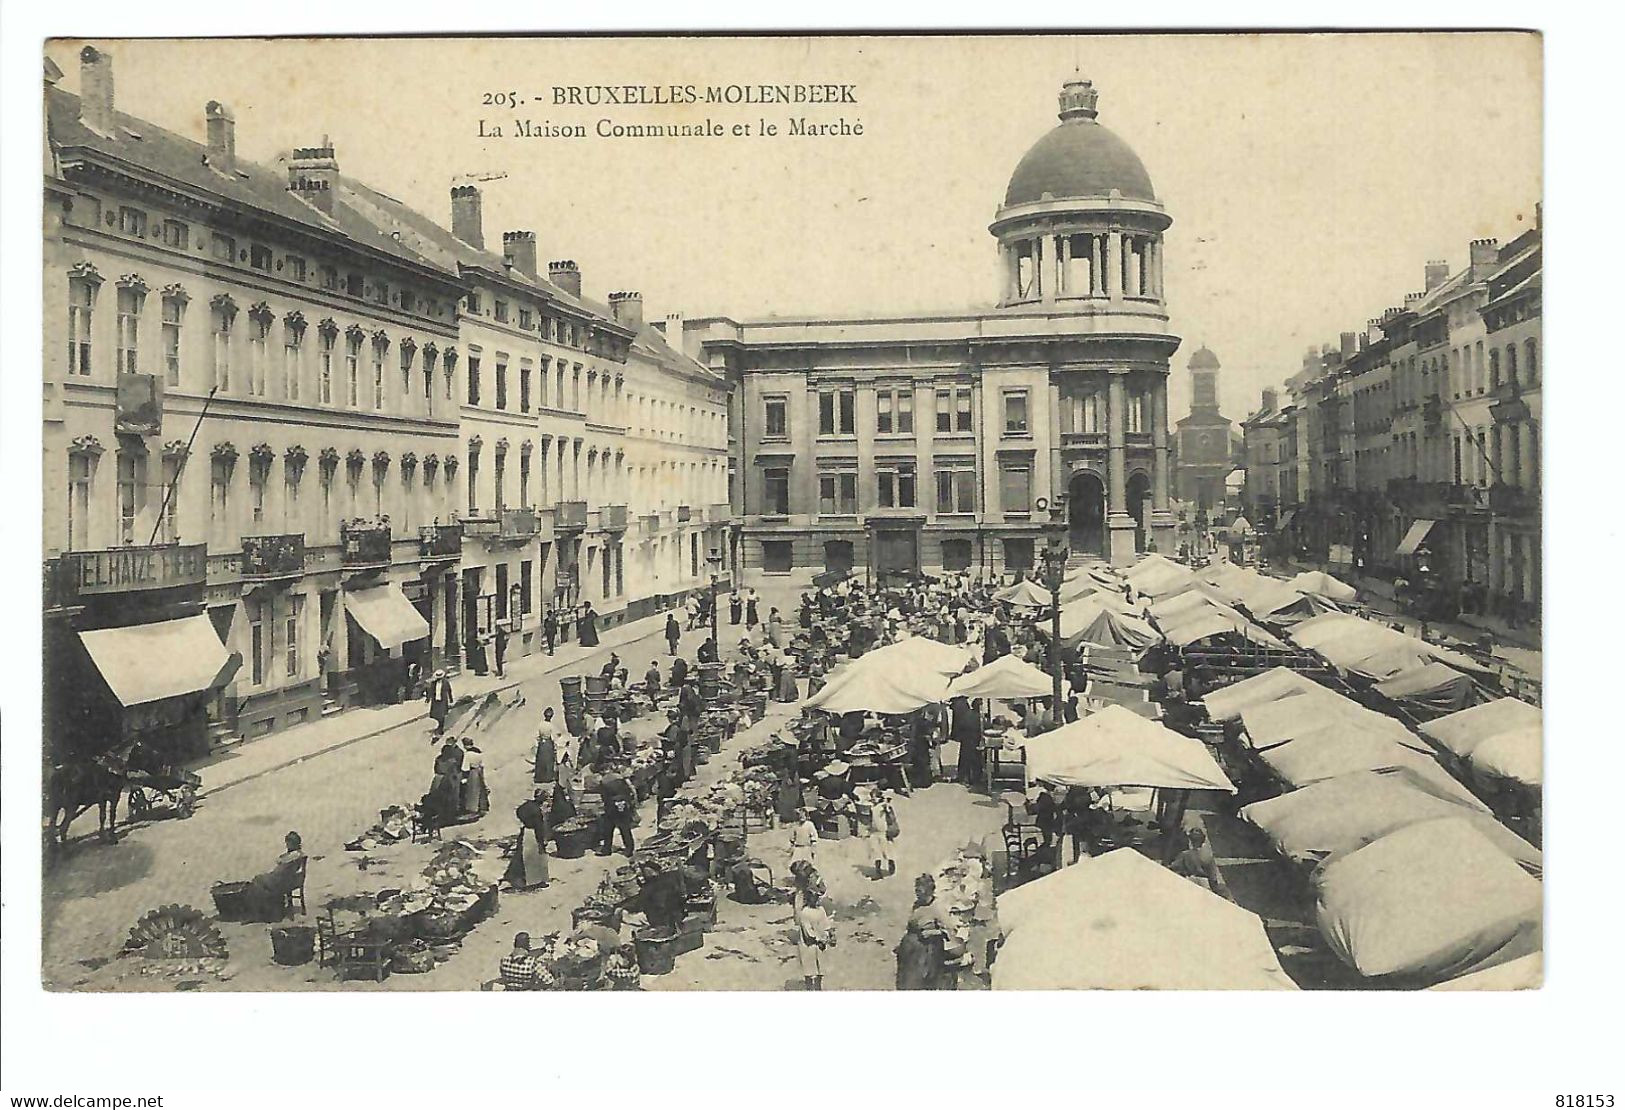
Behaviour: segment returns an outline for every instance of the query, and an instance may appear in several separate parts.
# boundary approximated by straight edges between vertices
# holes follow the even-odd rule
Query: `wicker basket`
[[[391,959],[391,969],[393,973],[408,974],[419,974],[431,971],[436,967],[433,951],[427,948],[420,949],[399,949],[394,952]]]
[[[462,915],[458,911],[429,909],[416,913],[416,932],[419,937],[430,940],[447,940],[459,936],[463,931],[461,920]]]

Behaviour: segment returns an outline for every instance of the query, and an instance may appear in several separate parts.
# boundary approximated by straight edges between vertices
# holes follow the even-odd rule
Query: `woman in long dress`
[[[489,811],[489,796],[485,776],[483,752],[475,744],[472,738],[464,738],[463,743],[465,749],[462,767],[462,787],[461,808],[463,813],[483,816]]]
[[[242,896],[250,921],[280,921],[285,917],[289,894],[303,886],[306,862],[299,833],[290,831],[285,837],[285,852],[279,856],[272,869],[254,877]]]
[[[730,624],[736,626],[740,624],[742,613],[742,600],[738,592],[734,591],[730,596],[729,602]]]
[[[807,990],[821,991],[824,968],[823,953],[836,945],[833,921],[822,903],[822,893],[816,886],[804,892],[795,915],[798,959]]]
[[[930,990],[953,989],[953,977],[945,965],[944,949],[948,938],[949,924],[945,912],[935,901],[935,880],[930,874],[922,874],[915,880],[916,900],[903,937],[895,950],[897,961],[897,990]]]
[[[797,823],[791,830],[789,845],[790,849],[789,865],[793,867],[798,863],[815,864],[818,833],[806,810],[800,808],[797,812]]]
[[[426,800],[432,812],[432,817],[437,825],[454,821],[460,812],[462,796],[461,791],[461,781],[464,756],[463,748],[454,740],[448,740],[442,747],[434,762],[434,773]]]
[[[520,804],[515,811],[520,827],[514,851],[504,878],[514,890],[527,890],[548,887],[549,873],[546,845],[549,835],[544,800],[547,790],[545,786],[537,785],[533,797]]]
[[[747,628],[754,628],[759,619],[758,612],[758,601],[754,590],[748,590],[745,607],[745,623]]]
[[[889,829],[894,819],[889,799],[883,790],[874,786],[865,787],[865,794],[859,804],[858,809],[867,857],[874,860],[875,872],[871,878],[878,881],[895,872],[896,865],[890,854]]]
[[[578,623],[578,641],[582,647],[594,647],[600,643],[597,628],[597,615],[590,602],[584,602],[582,608]]]

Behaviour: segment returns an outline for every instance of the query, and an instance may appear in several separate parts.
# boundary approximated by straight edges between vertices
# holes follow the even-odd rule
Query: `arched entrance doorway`
[[[1081,470],[1073,474],[1068,487],[1069,545],[1074,552],[1102,555],[1106,554],[1106,531],[1105,522],[1106,492],[1102,480],[1092,472]]]
[[[1142,471],[1136,471],[1129,476],[1126,483],[1126,498],[1129,510],[1135,522],[1135,552],[1143,553],[1146,549],[1146,542],[1149,534],[1147,528],[1147,518],[1151,493],[1151,485],[1149,477]]]

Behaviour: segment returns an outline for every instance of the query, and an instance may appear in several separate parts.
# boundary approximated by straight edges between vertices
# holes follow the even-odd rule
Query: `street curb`
[[[202,799],[317,757],[334,752],[428,718],[429,713],[425,710],[413,716],[331,744],[210,789],[201,790],[196,797]],[[493,687],[478,697],[482,699],[487,695],[514,689],[531,678],[541,678],[570,667],[572,663],[562,663],[556,666],[544,668],[535,675]],[[599,644],[600,648],[613,651],[619,646],[636,642],[657,633],[660,629],[652,629],[644,635],[631,637],[619,644]]]

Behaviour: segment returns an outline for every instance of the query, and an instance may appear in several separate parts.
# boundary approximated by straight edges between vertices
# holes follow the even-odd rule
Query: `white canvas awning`
[[[1235,792],[1235,788],[1203,743],[1186,737],[1115,704],[1078,721],[1028,739],[1025,746],[1030,777],[1064,785],[1103,787],[1131,786]]]
[[[1005,655],[976,670],[953,679],[948,685],[948,696],[954,697],[1008,699],[1046,696],[1053,693],[1053,679],[1034,665],[1013,655]]]
[[[345,592],[346,611],[385,649],[393,649],[430,635],[430,627],[396,584],[389,584]]]
[[[80,632],[80,640],[121,705],[131,706],[206,690],[227,682],[241,660],[226,650],[207,615],[199,615],[164,622]]]
[[[1396,549],[1396,555],[1412,555],[1421,544],[1436,521],[1425,519],[1417,519],[1410,527]]]

